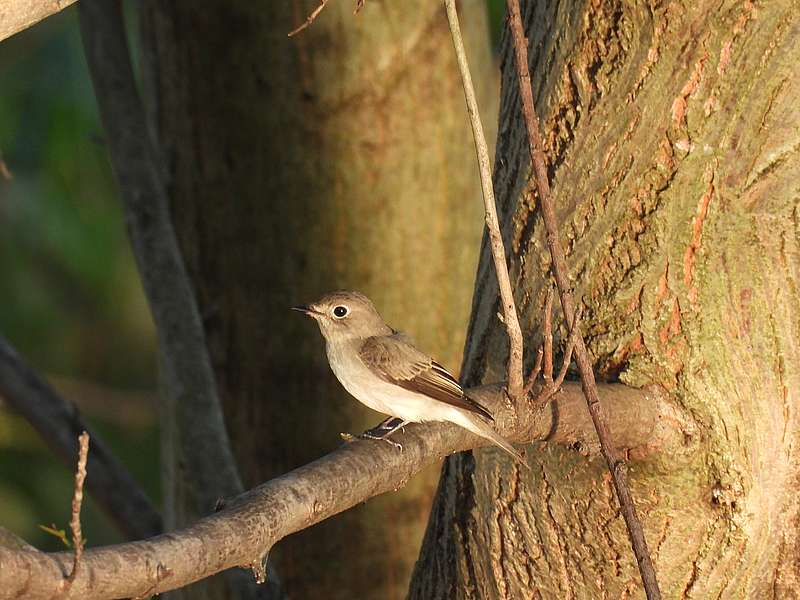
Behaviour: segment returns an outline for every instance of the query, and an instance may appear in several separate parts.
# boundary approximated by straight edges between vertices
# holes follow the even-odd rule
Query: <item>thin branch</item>
[[[508,383],[508,391],[511,398],[519,402],[523,397],[523,340],[507,264],[504,244],[499,224],[493,187],[489,153],[483,130],[463,42],[455,4],[455,0],[445,0],[446,11],[463,85],[468,112],[475,142],[485,209],[485,218],[495,270],[497,277],[501,302],[503,309],[503,320],[509,340]]]
[[[523,390],[523,396],[527,398],[530,394],[536,382],[538,376],[542,369],[543,353],[543,348],[540,346],[537,351],[537,355],[534,366],[529,375],[528,381]]]
[[[88,491],[128,539],[138,539],[156,535],[162,531],[161,515],[127,469],[113,454],[98,434],[87,427],[76,407],[58,394],[37,372],[27,365],[5,338],[0,335],[0,393],[10,406],[31,424],[51,450],[66,464],[73,466],[78,458],[77,434],[82,431],[90,432],[93,442],[93,459],[89,467]]]
[[[546,385],[551,385],[553,378],[553,347],[552,318],[553,296],[553,290],[552,286],[548,286],[544,311],[543,336],[544,360],[543,375]]]
[[[577,338],[580,333],[580,324],[583,308],[580,304],[575,313],[572,324],[570,326],[570,332],[567,345],[562,358],[562,364],[559,373],[554,382],[553,386],[556,390],[563,384],[571,361],[575,345]]]
[[[132,246],[157,331],[167,396],[175,405],[180,450],[187,461],[187,470],[195,480],[197,510],[201,513],[210,511],[218,498],[238,494],[242,488],[226,431],[214,376],[206,348],[203,326],[171,222],[166,189],[161,174],[156,146],[152,139],[134,79],[119,2],[103,0],[84,0],[79,5],[80,24],[85,51],[106,136],[112,165],[118,184]]]
[[[523,116],[528,134],[529,147],[544,221],[547,233],[547,242],[552,257],[553,271],[559,292],[564,315],[574,315],[574,306],[564,251],[560,242],[558,224],[550,189],[534,103],[528,64],[527,45],[518,0],[507,0],[509,23],[513,39]],[[580,371],[583,389],[591,416],[600,441],[602,453],[608,465],[637,561],[647,597],[651,600],[661,599],[660,591],[640,520],[630,493],[624,464],[616,454],[611,435],[600,403],[591,360],[582,335],[578,334],[576,338],[575,351],[576,362]]]
[[[321,3],[314,9],[302,24],[287,34],[287,37],[292,37],[305,29],[312,24],[312,23],[317,17],[325,7],[329,0],[321,0]],[[357,5],[356,12],[361,8]]]
[[[564,381],[571,361],[578,333],[580,332],[580,320],[582,313],[582,306],[579,306],[577,310],[571,326],[571,332],[563,355],[561,368],[555,380],[546,385],[532,402],[535,407],[541,407],[545,405],[552,396],[559,392]]]
[[[206,346],[204,329],[192,287],[180,252],[170,216],[168,196],[161,170],[160,154],[152,137],[135,82],[120,3],[106,0],[83,0],[79,5],[79,17],[84,48],[107,141],[113,170],[117,180],[132,247],[157,331],[166,405],[162,409],[162,426],[166,420],[176,443],[170,448],[178,455],[170,458],[181,493],[189,498],[178,507],[202,515],[212,510],[218,499],[234,496],[243,489],[226,430],[214,374]],[[230,583],[240,596],[260,593],[241,586],[238,574],[231,574]],[[276,583],[269,594],[280,594]]]
[[[75,474],[74,489],[71,507],[71,517],[70,526],[72,534],[74,555],[74,559],[72,569],[67,579],[69,585],[73,582],[77,574],[79,565],[84,549],[84,542],[82,534],[80,516],[83,498],[83,488],[87,473],[86,469],[89,445],[89,434],[84,430],[79,437],[79,454],[77,466]]]
[[[0,42],[5,39],[36,24],[46,18],[61,11],[71,5],[76,0],[3,0],[3,5],[0,11]]]
[[[377,441],[359,441],[342,446],[318,460],[264,484],[227,503],[224,509],[186,528],[140,542],[86,549],[78,575],[64,598],[109,598],[134,597],[178,588],[233,566],[256,566],[279,540],[380,494],[401,488],[424,467],[434,463],[446,454],[485,445],[487,441],[451,424],[408,425],[405,432],[399,434],[403,452]],[[668,400],[667,395],[659,389],[639,390],[620,385],[601,385],[603,402],[608,411],[619,446],[643,461],[655,453],[691,457],[695,449],[683,446],[694,423]],[[524,411],[518,416],[505,403],[503,384],[470,389],[468,393],[497,416],[498,433],[521,444],[539,440],[571,446],[579,444],[589,452],[596,452],[596,435],[578,384],[567,381],[562,394],[553,401],[556,411]],[[24,597],[28,600],[51,598],[69,568],[72,554],[29,552],[0,547],[0,598]],[[486,460],[508,461],[503,452],[488,449],[483,455]],[[677,460],[672,462],[676,469],[684,466]]]

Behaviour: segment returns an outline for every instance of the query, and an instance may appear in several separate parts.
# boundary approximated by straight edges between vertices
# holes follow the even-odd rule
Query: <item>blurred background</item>
[[[73,401],[156,502],[160,501],[158,438],[155,404],[156,386],[155,335],[126,236],[79,35],[75,6],[0,43],[0,333],[67,398]],[[67,529],[73,476],[46,448],[31,427],[0,401],[0,523],[42,550],[61,550],[62,542],[43,531],[39,525]],[[83,532],[91,546],[121,541],[120,535],[89,498],[83,506]],[[502,0],[490,0],[487,5],[492,45],[496,46],[504,12]],[[129,22],[136,26],[136,11],[128,7]],[[494,123],[496,114],[483,116]]]
[[[153,497],[159,498],[158,439],[154,409],[156,377],[153,327],[126,236],[79,35],[76,10],[74,6],[0,43],[0,212],[0,331],[23,357],[69,399],[73,401]],[[41,531],[39,525],[67,527],[74,475],[46,448],[34,429],[0,402],[0,523],[38,547],[51,550],[64,548],[58,539]],[[83,512],[85,535],[92,545],[120,540],[117,531],[89,499]]]

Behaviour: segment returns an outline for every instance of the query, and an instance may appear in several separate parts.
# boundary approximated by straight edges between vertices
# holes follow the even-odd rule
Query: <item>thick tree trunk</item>
[[[539,114],[542,118],[551,176],[576,293],[585,303],[583,325],[599,377],[636,386],[661,385],[695,422],[685,430],[686,450],[678,455],[656,455],[630,469],[633,490],[666,598],[792,598],[798,591],[798,390],[800,386],[800,189],[800,74],[800,7],[792,0],[755,3],[690,1],[662,3],[564,0],[523,3]],[[414,598],[586,598],[643,596],[635,563],[604,463],[574,450],[544,445],[530,450],[539,460],[532,474],[485,458],[490,449],[449,461],[444,471],[409,597]],[[529,165],[510,40],[503,43],[503,79],[495,183],[513,253],[512,262],[524,327],[535,341],[540,322],[549,259]],[[487,250],[482,255],[465,365],[469,383],[502,379],[507,344],[496,320],[496,287]]]
[[[349,399],[331,375],[315,325],[287,309],[335,288],[356,288],[371,296],[389,322],[408,331],[424,347],[455,368],[461,355],[481,226],[478,177],[444,10],[436,1],[370,2],[354,18],[352,1],[330,2],[310,27],[292,39],[286,35],[318,5],[317,0],[302,2],[148,2],[143,12],[146,79],[172,188],[173,219],[196,287],[233,444],[247,483],[256,484],[311,460],[340,444],[339,432],[363,430],[382,419]],[[283,584],[293,598],[399,598],[405,593],[438,473],[431,471],[399,493],[384,497],[282,542],[274,554]],[[484,2],[469,0],[462,7],[475,76],[488,114],[495,114]]]

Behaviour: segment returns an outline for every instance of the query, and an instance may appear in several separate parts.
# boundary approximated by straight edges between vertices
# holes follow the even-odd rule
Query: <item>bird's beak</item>
[[[291,307],[291,310],[301,312],[309,316],[313,317],[320,314],[318,311],[314,310],[311,306],[307,305],[300,305],[298,306]]]

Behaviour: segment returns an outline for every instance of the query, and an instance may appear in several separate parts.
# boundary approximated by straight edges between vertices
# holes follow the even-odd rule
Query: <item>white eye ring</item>
[[[339,319],[343,319],[349,314],[349,310],[347,306],[342,305],[338,305],[333,308],[332,313],[334,318]]]

